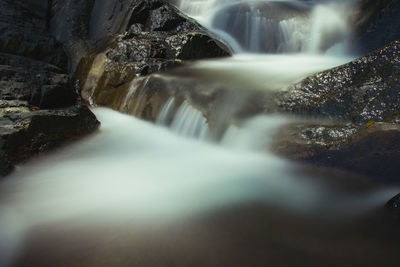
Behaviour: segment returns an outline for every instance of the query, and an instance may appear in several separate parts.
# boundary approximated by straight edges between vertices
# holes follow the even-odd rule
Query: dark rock
[[[12,107],[13,103],[9,103],[8,107],[0,109],[1,114],[0,121],[0,155],[1,159],[0,172],[0,176],[7,175],[13,168],[17,164],[25,161],[33,156],[52,149],[66,143],[80,138],[85,135],[93,132],[98,127],[99,123],[91,111],[85,105],[72,107],[67,109],[57,110],[30,110],[21,103],[14,103],[15,107]]]
[[[171,34],[176,33],[188,32],[193,31],[199,31],[200,26],[192,20],[182,14],[178,9],[171,5],[169,5],[167,1],[152,0],[150,1],[141,1],[133,7],[130,20],[127,26],[128,28],[134,24],[140,24],[144,26],[144,31],[150,32],[155,31],[167,32]]]
[[[376,123],[368,127],[364,126],[348,125],[333,125],[305,123],[287,126],[279,132],[272,149],[277,153],[291,159],[298,160],[320,166],[330,167],[353,172],[370,178],[377,182],[384,183],[400,183],[398,174],[400,170],[399,162],[400,158],[400,147],[397,141],[400,137],[400,126],[396,124],[380,123]]]
[[[47,62],[57,66],[65,70],[68,68],[68,58],[61,43],[49,34],[47,27],[47,1],[12,1],[0,0],[0,52],[18,55]]]
[[[70,75],[66,73],[68,66],[68,58],[63,46],[49,32],[50,26],[51,8],[50,3],[57,4],[58,1],[32,0],[20,0],[14,1],[0,0],[0,159],[0,176],[6,175],[13,169],[15,165],[24,162],[33,156],[49,150],[90,133],[97,129],[99,123],[86,105],[81,104],[78,88]]]
[[[277,106],[284,111],[297,114],[322,117],[327,117],[349,122],[360,123],[365,123],[371,120],[379,122],[390,122],[395,120],[399,114],[400,98],[400,41],[396,41],[368,55],[357,59],[347,64],[310,76],[299,83],[289,87],[286,91],[280,93],[277,97]]]
[[[385,206],[386,210],[391,211],[389,212],[395,213],[400,219],[400,194],[397,195],[393,197],[393,198],[389,200]]]
[[[363,54],[369,53],[400,38],[400,18],[398,15],[400,11],[400,0],[382,0],[378,1],[372,0],[361,0],[357,5],[358,14],[354,15],[355,41],[356,49]]]
[[[71,69],[74,73],[82,57],[104,50],[110,46],[110,39],[116,34],[121,34],[133,27],[141,27],[140,32],[167,32],[171,34],[193,31],[199,31],[199,28],[204,29],[195,22],[184,15],[166,1],[162,0],[151,0],[147,1],[131,0],[110,1],[108,0],[66,0],[64,1],[52,1],[51,13],[50,30],[57,40],[61,42],[67,47],[68,53],[71,58]]]
[[[116,108],[116,106],[128,91],[133,80],[157,72],[163,71],[183,64],[182,60],[194,60],[207,58],[229,56],[231,50],[220,41],[216,39],[195,21],[182,14],[179,10],[165,1],[157,0],[150,1],[140,1],[133,3],[129,21],[126,25],[126,31],[114,37],[103,51],[82,59],[76,73],[76,77],[80,82],[83,97],[89,102]]]
[[[62,74],[62,70],[52,65],[42,62],[8,54],[0,53],[0,63],[11,64],[9,65],[0,65],[0,85],[2,89],[0,93],[0,99],[11,100],[27,100],[31,106],[36,106],[42,108],[56,108],[65,107],[73,105],[77,102],[78,95],[70,76],[66,74]]]
[[[16,164],[21,163],[33,156],[56,147],[62,144],[76,139],[94,131],[98,126],[99,122],[86,106],[81,105],[75,88],[69,75],[60,73],[61,69],[47,63],[26,58],[2,53],[0,55],[1,63],[7,63],[12,65],[0,65],[0,168],[0,176],[8,174]],[[52,107],[54,110],[47,109]]]
[[[173,53],[174,51],[176,59],[187,60],[195,60],[199,59],[221,57],[225,57],[230,55],[227,49],[221,49],[221,43],[207,35],[203,33],[188,33],[171,36],[166,39],[167,43],[171,46]]]
[[[320,118],[332,119],[333,123],[327,125],[323,123],[293,125],[283,129],[277,140],[274,148],[278,153],[287,157],[317,165],[342,169],[354,172],[371,178],[378,182],[391,183],[399,183],[398,174],[400,170],[398,163],[400,159],[400,148],[397,141],[400,137],[399,115],[400,99],[400,42],[396,41],[368,55],[355,60],[349,63],[308,77],[302,81],[289,87],[286,91],[278,93],[275,99],[278,109],[291,113]]]

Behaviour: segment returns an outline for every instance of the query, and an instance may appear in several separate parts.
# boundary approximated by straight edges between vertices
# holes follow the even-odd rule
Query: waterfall
[[[300,52],[323,53],[336,45],[345,43],[350,35],[348,20],[351,1],[337,3],[333,1],[301,1],[297,0],[285,1],[249,1],[199,0],[195,1],[187,0],[181,0],[178,5],[183,11],[197,19],[210,29],[219,30],[229,35],[241,46],[241,50],[254,53],[277,53]],[[336,46],[336,53],[346,53],[346,46],[342,46],[340,51]]]

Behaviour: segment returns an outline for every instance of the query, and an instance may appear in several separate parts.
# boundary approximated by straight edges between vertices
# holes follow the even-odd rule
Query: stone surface
[[[65,107],[73,105],[77,102],[78,96],[73,82],[69,75],[65,74],[60,68],[43,62],[9,54],[0,53],[0,85],[2,89],[0,93],[0,98],[6,100],[23,100],[28,101],[29,105],[41,108],[56,108]]]
[[[398,194],[388,201],[385,207],[385,208],[396,216],[400,219],[400,194]]]
[[[62,73],[61,69],[53,65],[24,57],[0,53],[0,153],[0,177],[8,174],[16,164],[23,162],[33,156],[90,133],[97,129],[99,122],[86,106],[82,105],[73,82],[69,75]]]
[[[368,55],[357,59],[347,64],[308,77],[302,81],[288,88],[277,96],[276,102],[279,108],[284,111],[302,115],[333,118],[348,122],[361,123],[365,123],[371,120],[382,122],[382,121],[389,122],[393,121],[399,116],[400,96],[400,41],[396,41]]]
[[[279,93],[274,100],[277,105],[277,110],[314,118],[329,119],[333,121],[330,125],[318,124],[300,124],[284,129],[277,140],[275,146],[277,152],[290,158],[304,161],[314,164],[348,170],[370,177],[380,182],[399,183],[399,172],[400,148],[397,144],[400,137],[399,117],[400,97],[400,41],[395,41],[382,48],[349,63],[311,76]]]
[[[398,15],[400,11],[400,0],[382,0],[378,1],[374,0],[361,0],[356,6],[357,13],[353,16],[355,20],[354,22],[355,28],[355,45],[357,50],[362,54],[369,53],[386,45],[400,38],[400,18]]]
[[[93,132],[98,128],[99,123],[87,106],[83,105],[79,94],[79,88],[68,73],[68,57],[61,43],[51,36],[50,31],[51,1],[40,0],[16,1],[0,0],[0,158],[0,177],[8,174],[13,169],[15,165],[24,162],[33,156]]]
[[[140,1],[132,6],[130,17],[126,26],[126,31],[113,37],[103,51],[82,59],[79,65],[76,76],[80,82],[83,97],[90,102],[115,108],[117,102],[116,97],[120,99],[128,91],[133,80],[156,72],[164,71],[183,64],[183,60],[194,60],[207,58],[229,56],[231,50],[220,41],[216,39],[195,21],[185,16],[176,8],[165,1],[155,0],[151,1]]]
[[[0,0],[0,51],[6,53],[18,55],[47,62],[57,66],[65,70],[68,68],[68,58],[61,43],[51,36],[48,30],[49,25],[48,18],[48,10],[47,1],[26,1],[18,0],[14,1]]]
[[[320,166],[330,167],[350,171],[368,177],[377,182],[384,183],[400,183],[398,174],[400,170],[399,162],[400,158],[400,147],[397,140],[400,138],[400,127],[398,124],[380,123],[375,123],[370,126],[359,126],[350,124],[344,125],[302,123],[287,126],[279,132],[272,149],[277,153],[291,159],[298,160]]]
[[[0,172],[0,176],[8,174],[16,164],[23,162],[35,155],[36,155],[77,139],[94,131],[98,127],[99,123],[93,114],[85,105],[79,106],[74,106],[66,109],[56,110],[29,110],[24,103],[19,102],[17,103],[8,103],[6,108],[0,108],[1,117],[0,118],[0,153],[1,159]]]

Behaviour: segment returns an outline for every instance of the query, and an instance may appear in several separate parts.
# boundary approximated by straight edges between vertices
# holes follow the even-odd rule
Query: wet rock
[[[71,107],[66,109],[52,110],[29,110],[26,103],[16,102],[18,103],[8,103],[7,108],[0,108],[0,155],[1,159],[0,172],[0,176],[7,175],[13,168],[17,164],[25,161],[33,156],[49,150],[93,132],[98,127],[99,123],[91,111],[84,105]]]
[[[310,76],[298,83],[289,87],[286,91],[279,93],[276,99],[277,106],[282,110],[288,112],[316,117],[326,117],[348,122],[359,123],[366,123],[369,121],[384,122],[392,122],[399,115],[400,97],[400,41],[396,41],[368,55],[357,59],[347,64],[322,72]]]
[[[390,183],[399,183],[398,174],[400,170],[398,163],[400,159],[400,148],[397,141],[400,136],[399,118],[400,96],[400,42],[396,41],[366,56],[357,59],[349,63],[308,77],[302,81],[289,87],[287,91],[278,93],[276,100],[278,109],[295,114],[308,116],[314,118],[328,118],[333,122],[328,125],[324,124],[299,124],[283,129],[276,141],[275,150],[280,154],[292,159],[299,160],[313,164],[347,170],[369,177],[379,182]]]
[[[76,75],[80,82],[83,97],[89,102],[114,107],[128,91],[133,80],[157,72],[164,71],[183,64],[183,60],[194,60],[206,58],[230,56],[230,49],[193,20],[184,15],[176,8],[165,1],[154,0],[150,1],[138,1],[132,5],[131,13],[124,32],[116,36],[110,41],[105,49],[81,60]]]
[[[285,127],[278,135],[273,146],[273,150],[277,153],[291,159],[298,160],[315,165],[329,167],[353,172],[370,178],[377,182],[384,183],[400,183],[398,174],[400,170],[399,164],[400,156],[400,147],[397,141],[400,136],[400,126],[396,124],[382,123],[375,123],[368,127],[349,124],[345,125],[323,124],[313,124],[296,124]]]
[[[69,75],[63,74],[61,69],[47,63],[9,54],[0,53],[0,162],[0,177],[8,174],[16,164],[21,163],[33,156],[56,147],[62,144],[76,139],[96,130],[99,123],[87,107],[81,104],[73,83]]]
[[[144,26],[143,30],[149,32],[156,31],[174,33],[178,33],[194,31],[198,31],[201,27],[195,22],[184,15],[176,8],[168,3],[168,1],[152,0],[150,1],[137,1],[138,3],[133,7],[130,19],[127,26],[128,28],[135,24],[140,24]]]
[[[0,177],[8,174],[16,164],[23,163],[31,157],[88,134],[97,129],[99,123],[86,105],[81,104],[79,89],[67,71],[68,67],[68,58],[61,43],[51,36],[49,31],[50,25],[51,8],[50,3],[54,4],[59,1],[43,1],[39,0],[17,1],[0,0],[0,158]]]
[[[326,122],[328,121],[315,122],[309,121],[311,122],[295,123],[287,125],[280,130],[275,139],[272,147],[275,152],[291,159],[302,160],[312,157],[326,151],[340,147],[343,144],[347,142],[360,131],[360,126],[349,124],[337,124]]]
[[[216,40],[212,39],[206,34],[196,32],[198,33],[188,33],[175,35],[167,38],[166,41],[171,47],[174,54],[177,59],[186,60],[195,60],[199,59],[221,57],[225,57],[230,55],[227,48],[223,48],[222,44]]]

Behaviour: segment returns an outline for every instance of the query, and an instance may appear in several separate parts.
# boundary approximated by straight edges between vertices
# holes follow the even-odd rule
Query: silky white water
[[[279,117],[256,117],[240,128],[232,127],[219,144],[215,144],[178,136],[167,129],[111,110],[98,108],[94,110],[102,125],[98,133],[64,149],[20,167],[16,172],[0,183],[0,246],[2,250],[1,265],[5,266],[23,244],[25,235],[34,227],[49,224],[62,224],[71,220],[96,223],[107,222],[111,224],[121,222],[132,223],[137,227],[143,227],[150,224],[163,224],[196,218],[210,211],[253,201],[260,201],[305,214],[324,211],[328,205],[330,215],[339,214],[343,216],[362,213],[382,204],[396,192],[392,189],[382,190],[356,196],[337,196],[321,183],[309,181],[297,173],[295,165],[265,152],[275,130],[287,121]]]
[[[311,53],[315,54],[334,53],[335,55],[346,54],[348,50],[347,40],[351,33],[351,26],[348,22],[351,15],[353,0],[336,1],[322,0],[318,1],[280,0],[276,1],[266,0],[238,0],[234,1],[216,0],[179,0],[178,7],[189,15],[195,18],[205,26],[220,35],[228,41],[237,53],[245,52],[262,53]]]

